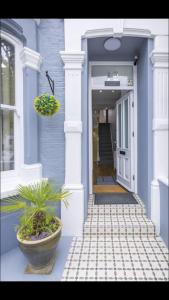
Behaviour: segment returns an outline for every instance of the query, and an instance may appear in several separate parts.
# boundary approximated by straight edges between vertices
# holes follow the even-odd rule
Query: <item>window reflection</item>
[[[14,46],[5,40],[1,38],[1,46],[0,61],[1,65],[0,76],[0,103],[3,104],[13,106],[15,105],[15,51]],[[14,169],[14,110],[10,110],[2,105],[0,112],[1,124],[0,122],[1,136],[1,171],[6,171]]]
[[[1,89],[0,98],[0,102],[4,104],[13,105],[15,105],[15,55],[14,46],[2,39],[1,42],[1,57],[0,55],[1,63],[0,82],[0,91]]]

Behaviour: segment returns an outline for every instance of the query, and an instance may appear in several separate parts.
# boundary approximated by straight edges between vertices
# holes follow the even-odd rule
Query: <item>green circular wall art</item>
[[[60,102],[52,95],[50,95],[46,93],[45,94],[38,96],[34,99],[34,108],[37,113],[43,116],[52,116],[56,113],[57,113],[60,107]]]

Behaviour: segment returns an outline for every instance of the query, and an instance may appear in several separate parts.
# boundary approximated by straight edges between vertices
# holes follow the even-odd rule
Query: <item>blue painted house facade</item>
[[[1,74],[1,88],[6,91],[6,95],[2,92],[1,113],[1,125],[6,127],[7,133],[2,134],[2,139],[8,158],[2,157],[1,180],[2,185],[1,192],[2,199],[15,194],[18,183],[27,184],[45,178],[54,180],[57,185],[66,187],[71,193],[69,209],[58,205],[57,212],[64,225],[63,236],[78,236],[82,234],[84,220],[87,216],[88,200],[92,190],[92,183],[91,116],[92,66],[99,65],[103,66],[113,62],[124,64],[128,62],[134,63],[134,56],[138,56],[136,79],[134,88],[137,107],[135,107],[134,122],[135,136],[138,140],[135,144],[135,179],[133,191],[138,194],[145,206],[147,215],[155,223],[157,230],[168,246],[168,234],[169,230],[168,219],[168,135],[168,76],[168,37],[167,26],[168,20],[162,19],[138,20],[130,19],[1,19],[1,38],[2,56],[6,59],[10,80],[4,82]],[[47,70],[55,83],[55,95],[61,104],[61,108],[55,116],[48,118],[38,116],[33,107],[33,99],[38,95],[51,92],[45,73]],[[1,253],[4,253],[16,247],[17,242],[13,225],[18,223],[19,212],[1,216]],[[110,37],[123,40],[121,50],[109,53],[102,49],[103,42]],[[12,137],[12,142],[6,141],[5,134]],[[5,58],[5,49],[9,56]],[[1,70],[6,67],[2,65]]]

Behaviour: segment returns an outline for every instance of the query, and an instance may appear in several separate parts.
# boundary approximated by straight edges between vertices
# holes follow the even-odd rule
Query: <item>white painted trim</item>
[[[3,177],[4,177],[6,173],[6,180],[8,180],[9,174],[10,171],[13,176],[15,171],[16,174],[14,175],[19,176],[21,165],[23,164],[24,160],[24,140],[23,107],[23,75],[22,64],[20,58],[20,52],[21,52],[23,48],[23,44],[17,39],[11,35],[2,31],[1,33],[1,37],[3,38],[13,45],[15,49],[15,106],[1,104],[1,108],[7,110],[12,110],[12,106],[15,113],[14,116],[14,151],[15,163],[14,170],[11,170],[7,172],[9,173],[3,172],[2,171]]]
[[[149,29],[145,29],[133,28],[124,28],[123,35],[128,36],[139,37],[150,38],[154,37],[154,36]]]
[[[158,180],[161,184],[162,183],[168,187],[169,187],[169,178],[165,177],[159,177]]]
[[[154,120],[153,118],[153,124],[152,129],[153,131],[157,131],[158,129],[158,131],[169,130],[169,123],[168,119],[161,119],[163,118],[159,119],[155,118]]]
[[[133,175],[134,171],[134,161],[135,163],[134,154],[134,141],[132,135],[134,120],[134,115],[132,109],[132,101],[134,101],[133,96],[133,92],[129,92],[127,93],[117,100],[116,105],[117,110],[115,111],[117,112],[116,117],[116,126],[117,148],[116,152],[117,152],[116,156],[118,157],[119,156],[118,151],[121,150],[125,150],[130,163],[130,180],[129,180],[122,175],[121,177],[118,173],[118,167],[116,168],[117,170],[117,182],[121,184],[123,186],[128,190],[132,192],[135,192],[132,175]],[[122,124],[123,124],[125,124],[124,117],[124,104],[127,99],[128,99],[128,131],[129,141],[128,148],[125,148],[125,132],[123,126],[123,125],[121,127],[121,135],[122,139],[121,148],[119,145],[119,133],[118,135],[119,129],[119,124],[118,111],[119,103],[121,106],[121,112]],[[129,184],[127,186],[127,180]],[[125,180],[126,182],[123,181]]]
[[[154,37],[154,36],[149,29],[130,28],[124,28],[124,19],[119,19],[117,24],[114,24],[114,27],[110,28],[106,28],[92,29],[86,31],[84,35],[82,35],[82,38],[89,38],[104,37],[108,36],[107,37],[111,36],[115,37],[119,37],[119,38],[124,36],[143,37],[150,38]]]
[[[15,46],[17,45],[21,47],[23,47],[23,43],[18,39],[14,36],[2,30],[0,30],[1,38],[4,38],[5,39]]]
[[[115,66],[117,65],[121,66],[120,65],[124,66],[128,65],[126,66],[132,66],[134,65],[133,61],[123,61],[125,62],[121,61],[90,61],[90,65],[93,66],[97,65],[98,66],[107,65],[111,65]]]
[[[20,118],[20,115],[18,111],[16,106],[8,105],[4,104],[0,104],[0,109],[9,111],[13,111],[16,112],[18,118],[19,116]]]
[[[40,23],[41,19],[33,19],[39,27]]]
[[[64,184],[63,187],[65,189],[67,189],[71,191],[72,190],[82,190],[83,192],[83,185],[81,184]]]
[[[150,55],[151,60],[153,65],[153,114],[152,118],[153,146],[153,179],[151,183],[151,218],[155,225],[156,225],[157,233],[160,233],[160,201],[164,201],[160,198],[159,177],[168,177],[168,150],[167,152],[168,144],[168,86],[168,36],[156,35],[154,41],[154,48]]]
[[[154,49],[151,53],[150,56],[149,56],[153,65],[153,68],[168,68],[169,55],[168,50],[169,49],[162,48],[164,49],[160,49],[158,50]]]
[[[92,92],[95,88],[94,89],[91,85],[91,72],[92,66],[99,65],[126,65],[133,66],[133,86],[129,87],[126,89],[126,87],[118,87],[119,90],[129,90],[133,90],[134,96],[133,94],[134,110],[134,123],[133,125],[135,137],[134,136],[135,141],[134,146],[134,158],[135,156],[134,170],[131,171],[135,174],[130,174],[135,176],[134,184],[132,181],[133,190],[137,195],[137,193],[138,188],[137,183],[137,142],[138,144],[137,137],[137,66],[134,66],[134,63],[131,61],[124,62],[122,61],[114,61],[116,62],[108,61],[92,61],[90,62],[89,63],[89,95],[88,93],[89,103],[88,113],[89,115],[89,133],[88,131],[89,137],[89,194],[93,194],[93,143],[92,134],[93,130],[92,125]],[[117,89],[117,87],[109,87],[102,86],[100,89],[105,90],[109,89],[112,90]],[[97,89],[99,89],[97,86],[96,90]]]
[[[93,64],[89,63],[89,79],[88,77],[89,83],[89,88],[88,92],[89,92],[88,96],[89,100],[88,110],[89,120],[88,134],[89,138],[89,172],[89,194],[93,194],[93,125],[92,108],[92,97],[91,78],[91,71],[92,65]]]
[[[113,36],[114,31],[113,28],[102,28],[100,29],[95,29],[87,30],[83,36],[82,34],[82,38],[91,38],[100,37]]]
[[[137,66],[133,66],[133,76],[134,82],[133,80],[134,86],[134,93],[133,97],[134,107],[133,109],[134,111],[133,115],[134,119],[134,126],[133,124],[134,130],[134,141],[135,139],[134,148],[134,161],[135,159],[134,166],[134,174],[132,175],[135,175],[134,186],[134,190],[136,195],[138,191],[138,180],[137,182],[138,174],[138,158],[137,160],[138,152],[138,143],[137,126],[138,122],[137,118],[138,114],[138,105],[137,88]]]
[[[1,36],[9,42],[15,47],[15,66],[16,64],[15,73],[15,106],[1,104],[1,109],[10,110],[14,110],[15,114],[14,115],[14,124],[15,128],[14,132],[15,164],[15,170],[5,171],[1,172],[1,196],[2,198],[10,196],[16,194],[18,184],[28,184],[38,180],[42,179],[42,164],[34,164],[28,165],[24,164],[24,139],[23,106],[23,66],[21,60],[20,53],[23,53],[24,48],[22,43],[14,37],[1,31]]]
[[[92,86],[92,90],[120,90],[124,89],[122,90],[126,90],[130,91],[134,89],[134,87],[132,86],[105,86],[104,84],[102,85]]]
[[[60,51],[60,54],[63,61],[65,65],[64,64],[64,69],[68,69],[73,70],[80,69],[81,71],[84,60],[85,54],[85,52],[83,51]]]
[[[82,122],[80,121],[65,121],[64,124],[64,132],[67,133],[72,132],[76,132],[81,133],[82,131]]]
[[[1,175],[1,198],[10,197],[8,196],[16,195],[17,191],[17,188],[19,184],[27,185],[28,184],[33,183],[42,179],[42,166],[39,162],[38,164],[33,164],[29,165],[23,164],[19,175],[18,174],[15,170],[2,172]]]
[[[81,108],[81,73],[85,55],[85,51],[72,52],[60,51],[61,57],[64,63],[65,75],[65,120],[64,124],[65,140],[65,181],[64,188],[70,191],[69,204],[68,210],[65,208],[64,204],[61,204],[61,218],[64,224],[63,231],[62,235],[74,236],[82,236],[83,232],[84,212],[84,188],[81,180],[82,172],[81,174],[82,162],[81,150],[82,142],[82,131]]]
[[[40,54],[39,52],[38,54],[38,52],[31,49],[27,47],[24,47],[21,53],[20,54],[21,59],[23,64],[23,67],[29,67],[37,71],[40,71],[40,67],[42,62],[42,58]]]

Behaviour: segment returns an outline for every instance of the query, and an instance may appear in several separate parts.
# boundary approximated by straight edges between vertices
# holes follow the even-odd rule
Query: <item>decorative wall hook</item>
[[[46,76],[48,80],[53,96],[54,94],[54,79],[53,81],[48,73],[48,71],[46,71]]]
[[[138,56],[134,56],[134,65],[137,65],[138,60]]]

